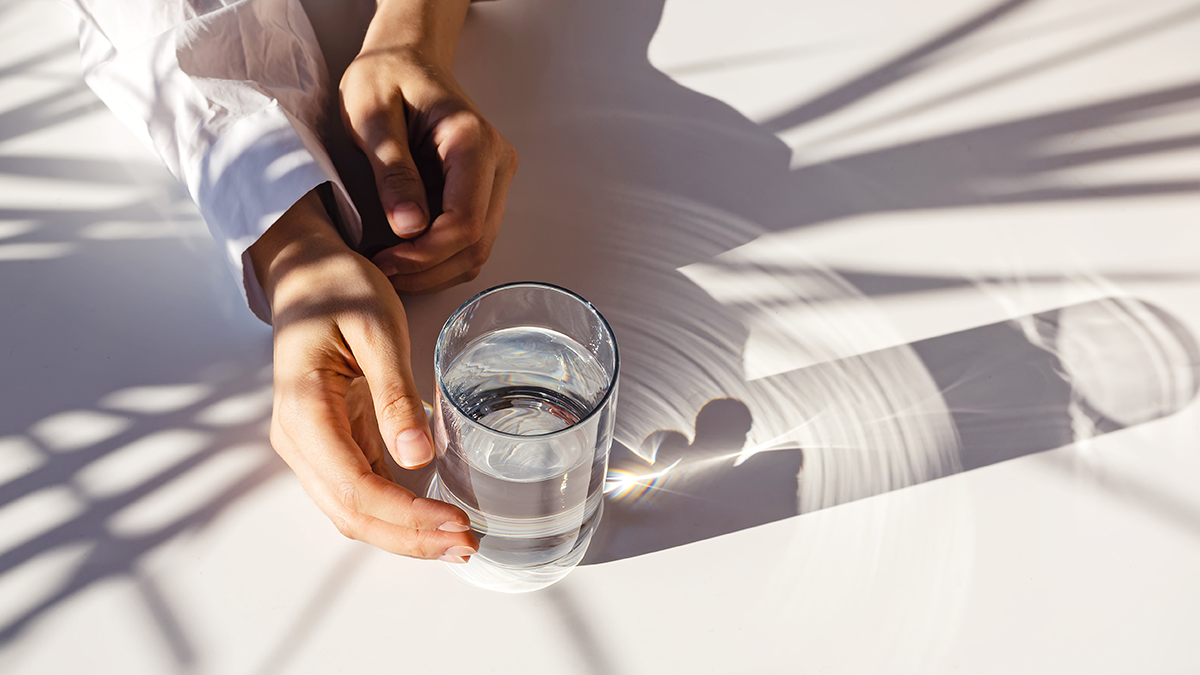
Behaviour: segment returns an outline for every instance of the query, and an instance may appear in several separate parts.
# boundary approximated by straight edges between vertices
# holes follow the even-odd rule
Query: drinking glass
[[[522,592],[545,587],[566,575],[581,559],[601,517],[603,489],[613,431],[619,367],[617,344],[609,325],[593,305],[571,291],[548,284],[527,282],[504,285],[482,292],[464,304],[448,320],[438,338],[435,353],[436,396],[433,417],[436,474],[428,495],[463,508],[480,540],[480,550],[467,564],[449,566],[455,574],[481,587],[508,592]]]

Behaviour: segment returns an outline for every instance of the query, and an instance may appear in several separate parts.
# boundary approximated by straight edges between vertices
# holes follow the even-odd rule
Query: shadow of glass
[[[750,410],[738,401],[718,400],[705,405],[696,421],[696,438],[690,446],[678,432],[663,433],[653,464],[620,446],[613,447],[604,518],[583,564],[607,562],[674,547],[1076,443],[1170,415],[1192,402],[1200,388],[1200,347],[1182,324],[1159,308],[1132,299],[1106,299],[1032,315],[779,375],[810,415],[777,420],[749,419]],[[766,446],[753,447],[753,427],[795,425],[795,430]],[[1200,514],[1183,514],[1151,503],[1163,516],[1183,522],[1200,537]],[[929,375],[923,379],[896,364],[914,364]]]

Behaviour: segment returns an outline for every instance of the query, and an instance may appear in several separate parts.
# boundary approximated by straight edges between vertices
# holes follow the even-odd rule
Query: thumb
[[[374,335],[354,335],[357,331],[352,328],[344,333],[351,345],[370,392],[379,431],[389,452],[400,466],[411,469],[423,466],[433,460],[433,447],[424,407],[412,374],[406,320],[398,298],[393,294],[391,298],[398,310],[395,322],[385,322],[384,326],[365,328]]]
[[[425,188],[409,147],[404,109],[393,109],[371,116],[363,122],[352,126],[353,136],[370,161],[375,177],[380,201],[392,231],[399,237],[410,239],[422,233],[430,222]]]
[[[433,450],[428,423],[422,401],[407,367],[394,372],[392,378],[385,378],[377,384],[368,377],[368,387],[381,389],[378,394],[372,395],[380,432],[391,454],[398,464],[407,469],[419,468],[433,460]]]

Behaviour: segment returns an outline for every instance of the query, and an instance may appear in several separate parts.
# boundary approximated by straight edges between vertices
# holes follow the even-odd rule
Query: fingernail
[[[398,269],[389,264],[383,264],[379,265],[379,269],[385,276],[390,277],[398,274]]]
[[[454,557],[467,557],[476,554],[478,550],[465,546],[452,546],[445,550],[443,557],[451,556]]]
[[[394,206],[391,215],[391,222],[394,232],[401,237],[414,237],[424,231],[428,222],[423,210],[416,202],[405,202]]]
[[[457,564],[463,564],[469,561],[463,557],[446,554],[439,557],[438,559],[443,562]]]
[[[416,468],[429,462],[432,458],[432,448],[426,435],[421,429],[413,428],[401,432],[396,438],[396,450],[398,455],[399,463],[406,468]]]
[[[450,532],[464,532],[470,530],[470,527],[453,521],[447,521],[439,526],[437,529],[441,531]]]

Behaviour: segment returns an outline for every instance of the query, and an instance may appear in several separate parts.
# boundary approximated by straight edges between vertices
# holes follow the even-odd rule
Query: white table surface
[[[561,583],[530,595],[501,595],[462,585],[439,564],[400,559],[340,537],[269,448],[270,332],[252,317],[183,190],[81,84],[71,18],[50,0],[0,2],[0,673],[251,674],[298,673],[1200,673],[1200,443],[1196,335],[1200,334],[1200,9],[1193,2],[884,0],[506,0],[472,9],[456,68],[465,86],[522,157],[502,236],[483,275],[471,285],[409,303],[416,363],[428,364],[440,323],[469,294],[506,280],[537,279],[570,286],[612,319],[624,356],[613,490],[590,558]],[[417,368],[427,394],[432,369]]]

